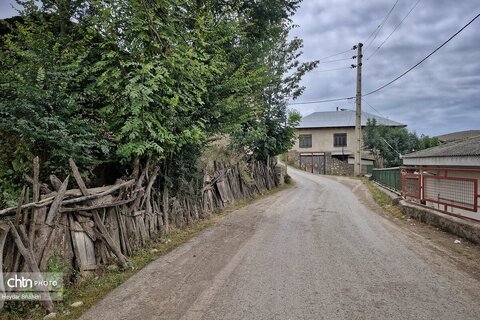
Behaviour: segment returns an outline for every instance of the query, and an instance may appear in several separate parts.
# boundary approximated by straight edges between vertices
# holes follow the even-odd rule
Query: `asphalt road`
[[[375,212],[380,209],[374,205],[361,181],[325,177],[288,169],[296,182],[295,186],[229,214],[225,219],[175,250],[154,262],[124,283],[87,312],[82,319],[226,319],[480,319],[480,282],[455,266],[451,260],[426,245],[422,239],[403,230],[394,223]]]

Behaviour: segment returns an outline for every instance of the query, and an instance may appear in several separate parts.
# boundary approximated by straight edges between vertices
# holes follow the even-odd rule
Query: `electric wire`
[[[340,70],[351,69],[351,67],[341,67],[339,68],[328,69],[320,70],[315,70],[311,71],[308,73],[306,74],[315,73],[319,73],[335,71]]]
[[[335,54],[334,54],[327,56],[324,57],[319,59],[320,61],[323,60],[333,57],[346,53],[352,50],[352,48],[349,49]]]
[[[399,1],[400,0],[396,0],[392,7],[388,12],[385,17],[382,21],[377,27],[370,35],[365,42],[366,44],[370,38],[374,35],[374,36],[370,42],[369,42],[365,48],[365,50],[367,50],[373,42],[378,35],[380,31],[383,27]]]
[[[380,91],[381,90],[392,84],[407,74],[429,58],[443,47],[469,26],[471,24],[480,16],[480,14],[478,14],[473,18],[466,24],[449,38],[445,41],[439,46],[425,57],[410,68],[389,82],[374,90],[362,95],[362,97],[368,96]],[[297,102],[287,103],[290,105],[304,105],[322,103],[333,102],[337,101],[350,100],[356,98],[353,96],[349,96],[351,97],[333,98],[329,99],[319,100],[304,102]]]
[[[386,117],[381,113],[369,103],[364,99],[362,97],[362,101],[363,101],[373,110],[379,115],[383,117]]]
[[[329,60],[325,61],[319,60],[319,64],[322,64],[335,62],[349,60],[353,58],[351,57],[347,58],[333,60]]]
[[[345,97],[343,98],[336,98],[320,100],[304,102],[297,102],[287,103],[290,105],[303,105],[321,103],[331,102],[340,101],[353,99],[356,97]]]
[[[374,51],[366,60],[368,61],[371,57],[375,55],[380,49],[389,39],[396,31],[404,21],[411,13],[417,6],[421,1],[422,0],[417,0],[416,2],[409,11],[403,18],[395,27],[393,30],[384,40]]]
[[[477,19],[480,15],[480,14],[478,14],[459,30],[444,42],[433,51],[413,66],[394,79],[378,88],[366,94],[362,95],[362,97],[371,95],[379,91],[392,84],[407,74],[421,64],[438,51],[449,42],[459,34]]]

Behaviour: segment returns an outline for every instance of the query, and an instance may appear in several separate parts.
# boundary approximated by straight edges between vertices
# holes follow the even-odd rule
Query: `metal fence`
[[[396,191],[400,192],[401,188],[400,167],[393,167],[395,168],[375,169],[372,170],[372,179],[384,186]]]
[[[480,170],[468,169],[435,168],[401,167],[401,191],[402,195],[406,200],[438,210],[448,214],[471,220],[480,221],[480,215],[478,211],[478,193],[480,174]]]

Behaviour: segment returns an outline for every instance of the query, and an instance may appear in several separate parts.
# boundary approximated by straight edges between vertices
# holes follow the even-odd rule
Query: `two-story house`
[[[355,111],[344,109],[338,111],[326,112],[316,112],[302,118],[301,122],[296,129],[296,133],[298,138],[292,150],[288,153],[289,161],[293,161],[302,168],[307,171],[315,173],[326,174],[353,175],[354,153],[357,147],[357,142],[355,138]],[[381,125],[400,127],[404,127],[407,125],[367,113],[362,112],[362,127],[365,127],[368,119],[376,119],[376,124]],[[373,168],[373,156],[365,150],[362,154],[362,174]]]

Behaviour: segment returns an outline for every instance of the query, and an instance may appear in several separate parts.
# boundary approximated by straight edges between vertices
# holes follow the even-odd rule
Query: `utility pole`
[[[361,116],[361,102],[362,92],[361,88],[362,68],[362,50],[363,44],[358,42],[358,45],[353,47],[357,49],[357,66],[356,64],[357,71],[356,94],[356,116],[355,133],[357,144],[357,150],[356,148],[355,153],[354,176],[361,176],[361,160],[362,137]]]
[[[285,176],[288,175],[288,170],[287,172],[288,164],[288,154],[289,150],[288,149],[285,153]],[[286,115],[285,122],[285,128],[287,128],[287,125],[288,115]]]

